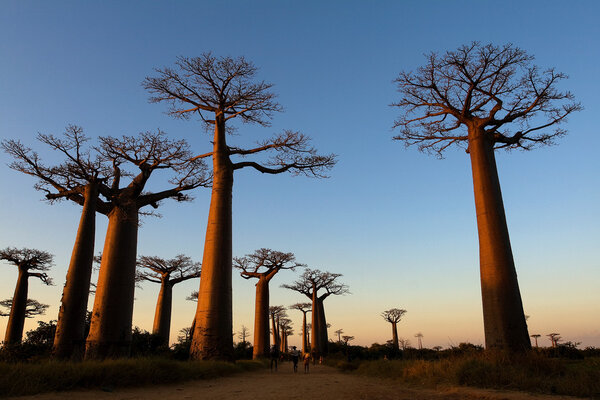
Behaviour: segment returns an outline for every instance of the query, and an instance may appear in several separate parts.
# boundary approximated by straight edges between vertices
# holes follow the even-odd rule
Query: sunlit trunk
[[[324,309],[323,300],[319,299],[318,300],[319,316],[319,320],[320,350],[322,355],[328,354],[328,337],[327,326]]]
[[[91,183],[86,186],[84,196],[84,202],[78,230],[65,282],[53,345],[53,356],[57,358],[79,360],[83,358],[85,346],[85,323],[92,271],[94,251],[96,208],[98,189],[96,184]]]
[[[531,349],[531,345],[526,324],[510,242],[492,142],[481,129],[473,127],[469,129],[469,150],[472,169],[479,241],[481,282],[486,348],[516,351],[523,351]]]
[[[169,281],[169,277],[162,279],[160,291],[158,296],[152,333],[160,337],[162,345],[169,345],[170,326],[171,324],[172,300],[172,290],[173,286]]]
[[[278,336],[275,318],[275,314],[271,314],[272,328],[273,346],[274,344],[275,348],[278,348],[279,345]]]
[[[123,357],[128,356],[130,351],[133,306],[135,283],[137,236],[138,230],[138,211],[135,204],[126,204],[114,208],[109,215],[109,220],[99,274],[89,334],[86,343],[85,359],[97,359]]]
[[[232,203],[233,169],[225,139],[225,123],[223,114],[217,114],[216,118],[213,154],[213,180],[211,200],[204,249],[202,267],[202,275],[199,291],[199,299],[196,316],[196,326],[190,352],[190,356],[192,360],[208,359],[233,360],[232,317]]]
[[[391,322],[392,328],[392,332],[393,338],[392,340],[394,349],[397,350],[399,349],[399,345],[397,329],[397,323],[395,322]]]
[[[26,313],[28,290],[28,278],[29,276],[27,270],[19,268],[17,283],[12,301],[12,305],[10,313],[4,340],[5,345],[12,345],[20,343],[22,339],[24,324]]]
[[[269,292],[268,281],[264,277],[260,277],[256,285],[255,313],[254,332],[254,336],[253,359],[265,357],[269,356]]]
[[[319,326],[320,322],[319,315],[319,307],[318,302],[317,291],[313,284],[312,307],[311,335],[312,336],[311,353],[319,356],[321,352],[320,341]]]
[[[306,312],[303,311],[302,333],[302,352],[303,354],[307,352],[309,348],[308,343],[307,335]]]

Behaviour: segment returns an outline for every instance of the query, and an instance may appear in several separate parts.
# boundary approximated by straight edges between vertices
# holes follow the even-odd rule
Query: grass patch
[[[184,381],[219,377],[245,371],[255,370],[264,367],[263,363],[251,361],[240,361],[234,363],[206,361],[179,361],[157,358],[132,359],[96,361],[89,361],[78,363],[51,361],[36,363],[0,363],[0,396],[11,396],[26,395],[54,391],[60,391],[76,389],[100,389],[110,391],[120,387],[175,383]]]
[[[526,356],[510,357],[500,354],[482,353],[484,354],[468,355],[437,360],[395,360],[365,361],[358,364],[353,373],[367,376],[399,380],[410,385],[433,387],[440,385],[457,385],[508,390],[518,390],[539,393],[568,395],[583,397],[600,398],[600,358],[588,358],[581,360],[552,359],[533,353]],[[348,371],[353,369],[340,366],[342,370]]]

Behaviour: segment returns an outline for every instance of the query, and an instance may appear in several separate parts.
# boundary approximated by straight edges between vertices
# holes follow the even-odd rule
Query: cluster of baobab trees
[[[257,144],[254,148],[238,148],[227,143],[231,119],[267,126],[273,115],[281,110],[269,83],[255,80],[256,68],[243,58],[215,57],[209,53],[193,58],[179,57],[173,67],[157,69],[155,76],[145,78],[143,85],[151,94],[151,102],[168,104],[171,116],[187,119],[198,117],[206,129],[213,131],[211,152],[193,154],[184,141],[173,141],[161,132],[121,138],[103,137],[93,148],[83,148],[87,140],[80,127],[68,126],[64,139],[42,134],[38,139],[66,157],[64,163],[54,167],[43,166],[37,154],[17,141],[4,141],[2,147],[17,160],[10,167],[38,178],[37,188],[46,192],[47,200],[70,199],[84,208],[63,294],[57,332],[56,353],[66,357],[82,352],[81,328],[90,281],[95,215],[100,212],[109,218],[89,336],[85,346],[86,359],[125,355],[128,351],[135,275],[138,220],[144,206],[156,207],[162,199],[186,200],[185,191],[209,185],[212,191],[191,349],[191,359],[232,359],[232,315],[231,282],[234,263],[244,277],[257,279],[255,334],[255,356],[264,355],[268,348],[268,282],[279,269],[299,267],[292,255],[263,249],[241,259],[232,258],[232,197],[234,172],[247,167],[266,174],[291,173],[320,177],[335,164],[335,155],[319,155],[309,144],[309,137],[295,131],[285,131]],[[511,44],[499,46],[474,42],[443,54],[431,53],[420,69],[401,72],[395,80],[400,98],[393,105],[401,112],[393,127],[400,132],[393,138],[439,156],[452,145],[463,146],[471,160],[479,240],[480,270],[486,347],[521,352],[531,348],[510,242],[494,153],[499,149],[525,149],[548,144],[566,132],[558,126],[581,107],[569,92],[556,88],[566,76],[551,69],[543,70],[533,64],[533,57]],[[340,275],[307,270],[298,281],[284,286],[311,299],[311,348],[324,352],[328,343],[323,302],[330,294],[344,294],[348,288],[335,281]],[[172,171],[171,187],[150,194],[143,190],[151,174],[160,168]],[[248,159],[269,153],[269,158]],[[203,161],[212,158],[211,169]]]

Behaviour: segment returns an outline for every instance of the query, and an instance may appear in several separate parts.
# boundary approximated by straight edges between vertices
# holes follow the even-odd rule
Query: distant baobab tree
[[[288,336],[293,335],[292,324],[292,320],[286,317],[280,317],[278,322],[279,328],[279,335],[281,343],[280,350],[283,354],[288,352]]]
[[[112,183],[110,187],[101,183],[98,190],[109,201],[102,207],[107,207],[108,225],[101,261],[90,329],[86,342],[85,359],[98,359],[127,356],[130,350],[132,317],[135,285],[139,216],[143,207],[150,206],[157,209],[160,201],[170,198],[179,201],[185,201],[191,199],[183,193],[201,186],[210,186],[210,178],[202,160],[191,160],[192,154],[186,141],[168,139],[163,131],[142,133],[135,137],[126,135],[121,138],[101,137],[99,151],[102,157],[111,161],[114,169]],[[144,190],[149,179],[155,171],[170,172],[169,187],[157,192],[148,192]],[[121,185],[127,176],[131,180],[125,185]]]
[[[399,343],[399,344],[403,351],[407,348],[411,346],[410,340],[401,337],[398,339]]]
[[[47,252],[35,249],[25,248],[19,249],[12,247],[8,247],[0,251],[0,259],[12,264],[18,268],[18,276],[15,291],[12,299],[10,299],[11,305],[4,342],[8,346],[20,343],[22,339],[25,319],[27,315],[28,297],[28,283],[30,277],[37,278],[47,285],[52,285],[52,279],[47,275],[46,271],[50,270],[53,260],[53,255]]]
[[[349,342],[355,339],[355,337],[353,336],[343,335],[345,336],[342,336],[343,341],[346,346],[347,346]]]
[[[418,349],[421,350],[422,348],[422,340],[423,334],[420,332],[418,332],[418,333],[414,335],[417,339],[418,341]]]
[[[334,332],[338,337],[338,343],[341,343],[341,334],[345,332],[341,329],[339,329]]]
[[[310,138],[298,132],[287,131],[260,142],[253,148],[239,148],[228,144],[226,133],[231,131],[230,120],[237,118],[243,122],[267,126],[274,113],[282,110],[271,91],[272,85],[263,81],[255,81],[257,68],[244,58],[216,57],[209,53],[205,53],[196,58],[178,57],[174,68],[156,69],[157,77],[146,77],[142,85],[152,94],[151,103],[166,102],[170,105],[169,114],[179,118],[200,117],[207,130],[213,130],[212,151],[196,157],[213,157],[213,186],[202,262],[205,275],[200,284],[196,331],[193,338],[191,349],[191,359],[220,359],[231,360],[233,356],[231,332],[232,328],[232,198],[234,171],[249,167],[266,174],[277,174],[285,172],[320,177],[335,164],[335,155],[318,155],[315,149],[310,146]],[[254,156],[271,152],[272,158],[255,161],[244,159],[235,161],[235,157]]]
[[[40,303],[39,301],[32,299],[27,299],[25,314],[25,318],[32,318],[39,315],[44,315],[49,305]],[[12,308],[12,298],[11,298],[0,301],[0,307],[6,308],[8,310],[5,312],[0,310],[0,316],[9,316]]]
[[[312,300],[312,332],[311,353],[318,355],[323,355],[327,354],[328,337],[327,330],[327,324],[323,304],[325,299],[331,295],[341,295],[349,293],[348,286],[337,281],[342,275],[334,273],[320,271],[307,268],[298,280],[290,284],[285,284],[281,287],[293,290],[306,296]],[[319,290],[324,290],[324,294],[318,295]]]
[[[242,327],[238,334],[238,338],[242,340],[242,343],[246,344],[246,339],[249,335],[250,333],[248,329],[248,328],[243,325],[242,326]]]
[[[405,309],[392,308],[381,313],[381,315],[387,322],[391,323],[392,329],[392,344],[395,350],[399,350],[399,345],[397,329],[397,324],[407,312]]]
[[[401,97],[393,106],[401,108],[401,114],[393,126],[401,131],[394,139],[403,141],[406,146],[417,145],[420,150],[440,155],[453,144],[465,147],[471,159],[478,229],[482,294],[486,347],[521,352],[531,348],[510,242],[494,153],[498,149],[531,149],[537,145],[547,145],[566,132],[558,127],[553,131],[547,130],[565,121],[568,115],[583,108],[574,101],[571,93],[558,91],[557,84],[567,76],[552,69],[543,70],[532,64],[533,57],[511,44],[502,46],[484,45],[474,42],[442,55],[431,53],[427,58],[427,62],[415,72],[401,72],[395,81]]]
[[[253,253],[242,257],[236,257],[233,261],[233,266],[241,271],[240,274],[244,279],[258,279],[256,286],[255,312],[254,333],[253,359],[263,358],[269,356],[269,283],[274,276],[280,271],[284,269],[293,269],[304,266],[296,262],[293,253],[286,253],[265,248],[260,248]]]
[[[529,335],[533,338],[534,338],[535,342],[535,347],[538,348],[538,338],[542,335],[538,334],[531,334],[533,335]]]
[[[311,311],[312,303],[295,303],[288,308],[298,310],[303,313],[302,331],[300,334],[302,338],[302,354],[308,353],[310,348],[309,343],[309,337],[308,332],[309,328],[307,322],[306,314]]]
[[[186,298],[186,300],[196,302],[197,304],[198,300],[198,296],[199,292],[197,291],[192,291],[190,295]],[[193,333],[195,329],[196,319],[196,315],[194,312],[194,316],[190,328],[190,341],[193,336]]]
[[[273,341],[272,345],[278,348],[281,346],[281,339],[279,327],[279,321],[282,317],[287,319],[286,307],[280,305],[276,306],[269,306],[269,313],[271,317],[271,323],[272,327],[271,329],[272,333]]]
[[[136,280],[140,281],[143,280],[160,284],[160,289],[157,301],[152,333],[161,339],[162,344],[168,346],[169,340],[171,322],[172,300],[172,296],[173,286],[190,279],[199,278],[201,273],[201,268],[200,263],[195,262],[189,257],[181,254],[172,259],[166,259],[155,256],[142,256],[137,259],[137,273]]]
[[[85,135],[81,127],[69,124],[61,137],[43,134],[38,135],[38,140],[56,153],[61,154],[65,160],[62,164],[53,166],[44,165],[39,154],[15,140],[2,141],[2,148],[16,160],[8,167],[39,179],[34,188],[46,193],[46,199],[51,202],[68,199],[82,206],[81,216],[64,286],[53,345],[53,357],[80,360],[83,356],[86,328],[86,316],[92,270],[95,236],[95,216],[97,211],[106,213],[108,210],[98,198],[101,183],[110,184],[113,170],[109,164],[86,146],[89,139]]]
[[[560,333],[551,333],[546,335],[551,340],[552,346],[553,348],[557,347],[558,343],[562,338],[561,339]]]

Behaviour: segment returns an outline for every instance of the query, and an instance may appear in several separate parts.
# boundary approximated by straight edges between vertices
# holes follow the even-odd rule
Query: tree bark
[[[7,346],[18,344],[21,342],[22,338],[26,313],[28,290],[28,281],[29,275],[26,269],[19,267],[19,272],[16,286],[13,298],[12,305],[7,326],[4,342]]]
[[[394,350],[399,350],[399,345],[397,329],[397,323],[395,322],[391,322],[392,328],[393,340],[392,338],[393,346]]]
[[[96,208],[98,193],[97,184],[91,183],[85,187],[83,208],[67,275],[60,307],[53,347],[53,356],[60,359],[70,359],[77,361],[83,358],[85,346],[85,323],[92,271],[94,252]]]
[[[276,327],[275,314],[271,314],[272,326],[273,345],[278,349],[279,343],[277,329]]]
[[[254,332],[254,336],[253,359],[268,357],[269,353],[269,293],[268,280],[264,277],[261,276],[256,285],[255,313]]]
[[[319,316],[319,324],[320,346],[320,350],[322,355],[328,355],[328,337],[327,326],[324,309],[323,300],[318,298]]]
[[[128,203],[113,208],[109,215],[109,220],[100,269],[90,329],[86,343],[85,359],[98,359],[124,357],[130,354],[132,317],[135,285],[136,257],[138,225],[138,210],[135,204]]]
[[[158,296],[152,333],[160,337],[161,345],[167,345],[168,347],[169,341],[171,320],[172,304],[172,294],[173,286],[167,277],[162,279],[160,291]]]
[[[312,310],[311,333],[312,338],[311,349],[311,353],[318,357],[321,353],[320,341],[321,337],[319,333],[319,326],[320,322],[319,315],[319,307],[317,293],[317,291],[313,283],[312,300]]]
[[[480,271],[486,348],[514,351],[523,351],[531,349],[531,345],[523,310],[507,225],[492,141],[482,129],[477,127],[469,127],[469,150],[472,169],[479,241],[480,259]]]
[[[222,113],[217,113],[215,117],[215,129],[213,153],[213,182],[211,200],[204,248],[198,306],[196,316],[196,326],[189,357],[194,360],[207,359],[233,360],[232,315],[232,205],[233,169],[225,139],[225,121]]]
[[[305,354],[308,350],[308,343],[306,327],[306,311],[302,311],[303,313],[302,332],[302,354]]]

